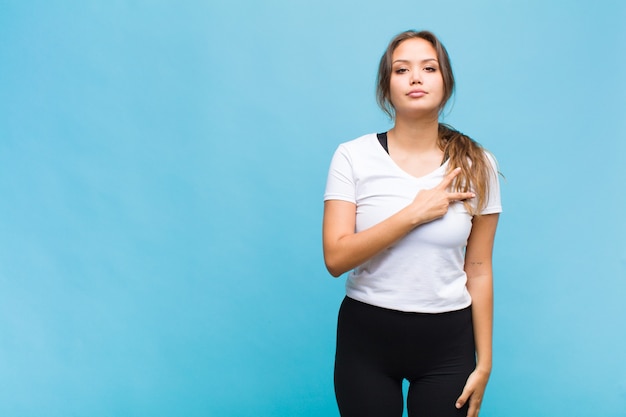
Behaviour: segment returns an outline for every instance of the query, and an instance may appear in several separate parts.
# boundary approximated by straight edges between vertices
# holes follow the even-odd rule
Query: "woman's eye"
[[[394,71],[398,74],[401,74],[406,72],[409,70],[405,68],[399,68]]]
[[[430,72],[435,72],[438,70],[434,67],[425,67],[425,71]]]

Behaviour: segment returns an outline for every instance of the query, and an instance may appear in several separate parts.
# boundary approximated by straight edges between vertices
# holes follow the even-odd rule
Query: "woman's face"
[[[438,115],[444,95],[444,84],[435,49],[430,42],[420,38],[412,38],[401,42],[392,53],[392,69],[390,81],[390,98],[397,117],[410,116]]]

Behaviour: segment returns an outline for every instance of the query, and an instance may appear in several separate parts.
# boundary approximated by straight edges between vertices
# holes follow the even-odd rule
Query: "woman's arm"
[[[323,244],[325,264],[332,276],[337,277],[363,263],[401,238],[416,226],[419,221],[406,209],[402,210],[384,221],[362,232],[355,233],[356,213],[356,207],[354,203],[338,200],[329,200],[324,203],[323,234]]]
[[[466,250],[465,263],[465,270],[467,277],[467,287],[472,299],[472,310],[477,359],[476,369],[469,377],[462,394],[457,402],[457,407],[461,407],[470,399],[468,417],[474,417],[478,414],[492,366],[492,338],[493,316],[493,288],[492,257],[495,234],[499,216],[497,213],[474,217],[473,223]]]
[[[445,215],[451,202],[475,197],[473,193],[447,192],[447,188],[454,178],[460,173],[460,169],[455,169],[445,177],[439,185],[432,189],[420,191],[411,204],[380,223],[366,230],[356,233],[355,229],[356,219],[356,207],[353,203],[337,200],[329,200],[325,202],[323,224],[323,243],[324,257],[327,269],[333,276],[337,277],[368,260],[400,239],[417,226],[432,221]]]

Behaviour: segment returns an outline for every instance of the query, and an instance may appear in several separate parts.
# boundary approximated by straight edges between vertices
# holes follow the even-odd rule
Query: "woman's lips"
[[[421,90],[411,90],[411,91],[407,93],[407,96],[414,98],[417,98],[422,97],[427,94],[425,91]]]

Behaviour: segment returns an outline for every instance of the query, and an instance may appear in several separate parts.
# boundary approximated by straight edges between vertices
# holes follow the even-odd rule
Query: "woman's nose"
[[[422,81],[420,77],[416,75],[413,75],[411,78],[411,85],[418,84],[422,84]]]
[[[412,71],[411,74],[410,83],[411,85],[418,84],[422,84],[421,75],[419,71]]]

